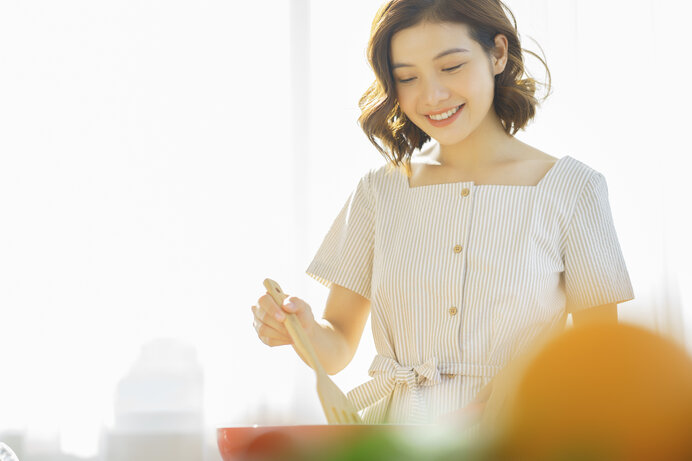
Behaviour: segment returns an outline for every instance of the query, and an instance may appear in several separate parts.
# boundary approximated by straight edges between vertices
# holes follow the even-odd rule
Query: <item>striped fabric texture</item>
[[[559,159],[536,186],[488,185],[460,182],[411,187],[404,173],[387,165],[370,170],[360,180],[331,226],[306,273],[329,288],[334,282],[371,300],[371,326],[377,354],[368,372],[372,379],[350,391],[348,396],[363,413],[365,423],[424,423],[467,405],[486,383],[547,328],[562,328],[568,312],[609,303],[620,303],[635,298],[612,218],[604,175],[568,155]]]

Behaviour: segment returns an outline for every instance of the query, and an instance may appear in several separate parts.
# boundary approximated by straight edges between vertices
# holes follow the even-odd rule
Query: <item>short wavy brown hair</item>
[[[388,0],[378,11],[373,21],[367,51],[368,60],[376,76],[375,82],[368,88],[359,101],[361,112],[358,122],[370,140],[384,157],[394,166],[404,166],[410,176],[410,159],[415,149],[419,149],[431,138],[407,118],[400,108],[396,96],[395,83],[391,67],[390,46],[392,36],[397,32],[425,21],[436,23],[461,23],[467,25],[472,39],[480,44],[489,58],[495,46],[494,39],[497,34],[506,35],[508,42],[508,61],[503,72],[495,76],[495,91],[493,105],[506,132],[513,136],[519,129],[523,129],[534,116],[539,102],[535,96],[536,86],[543,84],[530,77],[522,78],[525,72],[522,50],[539,59],[546,69],[548,80],[547,91],[542,101],[550,94],[551,78],[547,63],[533,52],[521,48],[515,17],[509,8],[500,0]],[[514,24],[510,22],[504,10],[511,16]]]

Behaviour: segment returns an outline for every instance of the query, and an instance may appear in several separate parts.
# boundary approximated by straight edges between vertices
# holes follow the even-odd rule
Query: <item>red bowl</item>
[[[417,426],[383,425],[364,425],[310,425],[231,427],[217,429],[217,440],[220,453],[224,461],[277,460],[294,460],[317,459],[325,461],[334,458],[342,458],[345,452],[364,451],[373,456],[385,452],[389,455],[401,448],[401,444],[397,443],[397,439],[409,430],[415,430]]]

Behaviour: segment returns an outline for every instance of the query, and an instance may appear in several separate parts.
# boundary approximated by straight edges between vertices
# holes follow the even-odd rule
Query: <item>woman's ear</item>
[[[505,35],[501,34],[497,34],[494,39],[495,43],[495,47],[492,53],[493,74],[497,75],[503,72],[506,66],[508,55],[508,41]]]

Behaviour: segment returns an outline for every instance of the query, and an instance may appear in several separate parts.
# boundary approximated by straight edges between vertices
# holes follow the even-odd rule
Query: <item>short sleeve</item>
[[[600,172],[595,172],[582,191],[577,201],[566,237],[564,257],[564,278],[568,309],[572,312],[599,305],[623,302],[635,298],[613,222],[605,177]]]
[[[371,285],[374,238],[374,202],[370,185],[370,175],[368,174],[360,179],[355,189],[350,195],[325,237],[314,258],[306,270],[307,274],[329,288],[333,283],[343,286],[369,299],[371,298]]]

